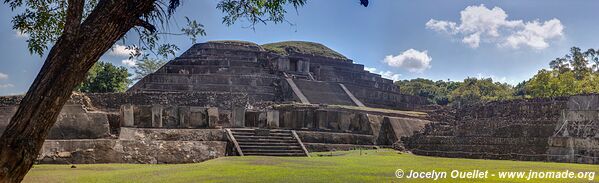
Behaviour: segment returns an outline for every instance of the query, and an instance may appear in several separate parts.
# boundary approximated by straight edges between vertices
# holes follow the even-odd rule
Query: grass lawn
[[[500,179],[496,177],[491,177],[487,179],[452,179],[449,174],[452,170],[469,171],[478,169],[483,171],[488,170],[489,174],[501,171],[568,171],[579,172],[584,171],[599,172],[599,165],[509,161],[505,160],[485,160],[442,158],[400,154],[391,150],[370,150],[366,151],[341,151],[333,153],[333,156],[318,156],[318,154],[325,154],[330,155],[331,153],[313,153],[311,157],[226,157],[195,164],[147,165],[137,164],[95,164],[77,165],[77,168],[70,168],[70,165],[35,165],[23,182],[41,182],[45,183],[54,182],[432,182],[432,179],[400,179],[395,177],[395,171],[400,168],[407,172],[411,169],[415,171],[448,171],[448,178],[440,179],[434,182],[588,182],[592,182],[587,179],[535,179],[531,180],[521,179]],[[593,181],[597,182],[598,176]]]

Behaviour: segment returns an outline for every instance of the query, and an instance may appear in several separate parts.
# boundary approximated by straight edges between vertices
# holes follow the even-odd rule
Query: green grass
[[[428,179],[397,179],[394,173],[397,169],[421,171],[450,171],[455,169],[465,171],[477,169],[486,170],[490,172],[505,171],[584,171],[599,171],[599,166],[595,165],[555,163],[510,161],[504,160],[484,160],[441,158],[402,154],[389,150],[369,150],[367,151],[341,151],[334,153],[334,156],[318,156],[317,154],[331,154],[329,153],[313,153],[311,157],[226,157],[194,164],[154,165],[128,164],[95,164],[77,165],[77,168],[70,168],[70,165],[35,165],[26,177],[24,182],[42,182],[46,183],[55,182],[433,182]],[[502,180],[490,178],[488,179],[441,179],[436,182],[546,182],[590,182],[586,179],[537,179],[528,181],[524,179],[510,179]]]
[[[302,41],[285,41],[283,42],[271,43],[262,45],[263,48],[269,51],[282,55],[289,55],[288,51],[312,55],[318,55],[333,58],[345,60],[347,58],[341,54],[319,43],[310,42]]]

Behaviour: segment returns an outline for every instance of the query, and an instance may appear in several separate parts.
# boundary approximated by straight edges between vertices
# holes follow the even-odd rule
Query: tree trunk
[[[87,72],[96,61],[118,40],[133,27],[140,24],[140,17],[147,15],[154,10],[155,0],[101,0],[96,7],[82,24],[80,15],[76,12],[78,8],[71,8],[71,6],[84,1],[80,0],[71,0],[69,4],[64,32],[51,49],[39,73],[20,104],[18,109],[0,139],[0,182],[20,182],[31,167],[36,159],[50,129],[54,124],[63,106],[69,98],[74,88],[84,79]]]

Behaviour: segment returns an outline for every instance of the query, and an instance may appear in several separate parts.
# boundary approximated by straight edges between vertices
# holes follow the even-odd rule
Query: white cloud
[[[535,49],[543,49],[549,46],[548,40],[556,39],[563,37],[563,26],[559,20],[555,18],[547,21],[541,22],[537,20],[526,22],[522,20],[508,20],[508,15],[503,9],[496,7],[489,9],[482,4],[478,6],[469,6],[460,12],[460,21],[459,25],[455,22],[431,19],[425,24],[426,28],[439,32],[443,32],[452,35],[461,37],[462,42],[473,48],[479,47],[480,43],[494,43],[500,46],[508,46],[514,48],[518,48],[523,45]]]
[[[9,83],[10,84],[0,84],[0,88],[7,88],[14,87],[14,85]]]
[[[8,79],[8,75],[0,72],[0,80],[4,80]]]
[[[114,45],[109,53],[110,55],[122,57],[130,57],[132,53],[135,53],[135,49],[129,49],[127,46],[123,45],[115,44],[117,45]]]
[[[525,25],[524,30],[521,30],[509,36],[504,44],[513,48],[518,48],[523,45],[538,49],[543,49],[549,47],[549,45],[545,40],[556,37],[563,37],[563,26],[558,19],[553,19],[541,23],[537,21],[534,21]]]
[[[451,33],[455,33],[452,31],[454,31],[456,27],[456,22],[440,21],[432,19],[426,23],[426,27],[433,30],[441,32]]]
[[[121,61],[122,64],[127,66],[132,67],[136,66],[137,62],[135,59],[126,59]]]
[[[431,63],[432,57],[428,56],[427,51],[420,51],[412,49],[409,49],[396,56],[389,55],[384,58],[384,62],[388,64],[389,66],[394,67],[402,68],[406,69],[411,72],[415,72],[420,73],[427,69],[431,68]]]
[[[390,71],[378,71],[378,73],[376,68],[366,67],[364,67],[364,70],[369,71],[369,72],[381,75],[381,77],[386,78],[391,80],[396,81],[400,80],[401,75]]]

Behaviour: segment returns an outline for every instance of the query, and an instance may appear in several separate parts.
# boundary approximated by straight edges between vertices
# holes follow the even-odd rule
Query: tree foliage
[[[514,87],[506,83],[495,82],[490,78],[466,78],[460,85],[459,87],[452,91],[449,98],[452,104],[459,105],[470,104],[478,102],[482,102],[498,100],[505,100],[514,98]]]
[[[78,86],[76,90],[81,92],[96,93],[121,92],[125,92],[130,82],[128,78],[130,75],[125,67],[118,67],[110,63],[100,61],[95,64],[88,72],[85,81]]]
[[[510,84],[495,82],[490,78],[476,79],[478,78],[467,78],[461,82],[438,80],[440,81],[433,81],[428,79],[418,78],[417,79],[398,81],[394,83],[400,87],[400,92],[419,96],[427,98],[431,102],[441,105],[454,104],[460,105],[474,103],[484,101],[501,100],[513,98],[514,89]]]
[[[599,60],[598,58],[599,50],[589,49],[583,52],[580,48],[572,47],[569,53],[562,57],[557,58],[549,62],[550,70],[543,69],[538,71],[538,73],[526,82],[523,93],[529,97],[548,97],[565,96],[589,93],[599,93],[599,83],[597,83],[599,75]]]
[[[138,62],[135,66],[131,67],[134,70],[135,74],[133,80],[139,80],[152,73],[156,71],[168,62],[158,59],[154,59],[148,58],[142,60]]]
[[[70,97],[71,93],[85,78],[87,73],[104,53],[118,41],[128,39],[125,35],[132,30],[137,32],[138,43],[130,46],[137,49],[147,50],[157,56],[172,55],[178,49],[176,45],[163,41],[162,36],[173,34],[168,32],[168,22],[181,0],[16,0],[5,0],[3,1],[19,14],[13,17],[13,29],[21,33],[28,34],[28,48],[30,52],[41,56],[47,50],[48,44],[52,46],[39,73],[36,77],[27,93],[23,98],[16,112],[0,138],[0,182],[20,182],[32,166],[50,129],[55,123],[61,109]],[[253,27],[256,23],[270,21],[277,23],[285,21],[284,17],[286,4],[291,4],[295,8],[304,4],[305,0],[221,0],[217,8],[222,10],[226,15],[223,19],[227,25],[231,25],[241,18],[247,18]],[[189,27],[202,30],[181,29],[183,33],[174,33],[189,36],[195,41],[195,35],[204,34],[203,26],[194,21],[188,21]],[[147,57],[146,52],[137,51],[132,57]],[[364,0],[360,2],[365,6],[369,3]]]

